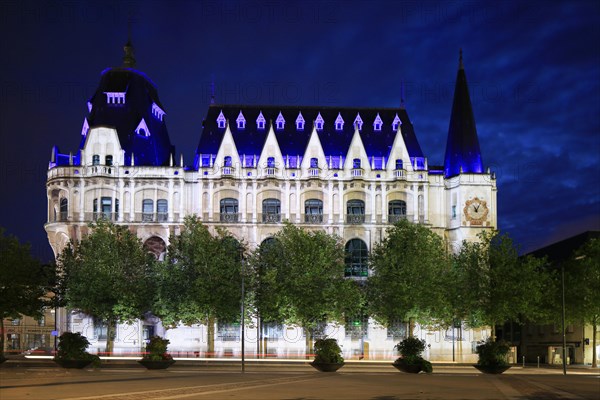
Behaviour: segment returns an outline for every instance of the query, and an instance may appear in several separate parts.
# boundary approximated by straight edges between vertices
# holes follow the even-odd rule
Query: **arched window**
[[[394,169],[398,170],[402,170],[403,168],[403,160],[401,159],[396,159],[396,168]]]
[[[322,200],[316,199],[310,199],[305,201],[305,223],[323,223],[323,204]]]
[[[388,203],[388,219],[390,223],[395,223],[402,219],[406,219],[406,202],[402,200],[393,200]]]
[[[280,211],[281,213],[281,202],[277,199],[270,198],[263,200],[262,209],[263,213],[262,218],[263,223],[276,223],[280,222],[281,216]]]
[[[164,199],[161,199],[157,200],[157,217],[159,222],[166,222],[168,219],[168,200]]]
[[[226,167],[232,167],[232,157],[230,156],[225,156],[224,158],[224,162],[223,166]]]
[[[66,198],[62,198],[60,201],[60,221],[65,221],[67,220],[68,212],[68,201]]]
[[[353,169],[360,169],[361,167],[361,160],[359,158],[355,158],[354,160],[353,158]]]
[[[113,164],[113,156],[111,155],[106,155],[105,158],[105,165],[110,166],[114,165]]]
[[[238,200],[233,198],[226,198],[221,200],[220,201],[220,222],[238,222]]]
[[[354,199],[347,202],[347,222],[352,224],[356,224],[363,223],[365,219],[365,203],[361,200]]]
[[[310,161],[310,168],[316,168],[320,167],[318,165],[318,158],[311,158]]]
[[[96,220],[101,219],[105,219],[112,220],[113,211],[112,210],[112,197],[100,197],[100,205],[98,204],[98,200],[97,198],[93,200],[93,219]]]
[[[157,236],[153,236],[149,238],[144,242],[144,249],[149,253],[153,254],[157,260],[163,260],[166,253],[167,246],[163,239]]]
[[[153,200],[149,199],[144,199],[142,202],[142,221],[145,222],[152,222],[154,218],[154,205]]]
[[[275,158],[273,157],[268,157],[267,160],[267,168],[275,168]]]
[[[368,250],[365,242],[360,239],[352,239],[345,245],[345,276],[368,277]]]
[[[92,156],[92,165],[99,165],[100,157],[100,156],[96,154]]]

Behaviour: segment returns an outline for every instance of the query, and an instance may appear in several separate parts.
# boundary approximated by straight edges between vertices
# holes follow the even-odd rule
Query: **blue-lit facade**
[[[138,235],[146,247],[159,258],[164,256],[170,236],[179,233],[186,215],[197,214],[210,229],[224,228],[253,248],[272,237],[287,221],[311,230],[321,230],[341,237],[346,247],[346,277],[361,281],[369,275],[367,260],[372,247],[385,237],[387,227],[401,219],[425,225],[443,237],[451,252],[464,240],[476,240],[478,232],[497,227],[496,186],[493,174],[484,171],[462,64],[459,70],[444,165],[428,159],[418,140],[418,126],[413,126],[405,106],[372,108],[358,107],[219,104],[218,99],[210,104],[199,132],[194,159],[186,160],[176,152],[168,136],[166,109],[159,100],[156,86],[146,75],[136,69],[130,48],[123,66],[102,71],[98,89],[88,101],[79,148],[67,153],[52,149],[47,182],[48,220],[45,226],[52,249],[58,254],[70,239],[79,239],[86,234],[89,222],[101,218],[126,225]],[[143,342],[144,331],[167,335],[173,350],[196,352],[206,344],[188,338],[206,335],[205,327],[182,327],[166,331],[157,319],[139,321],[137,344]],[[369,324],[366,335],[373,357],[389,353],[397,337],[391,331]],[[299,355],[304,349],[303,340],[292,341],[287,335],[302,338],[302,331],[294,327],[278,327],[275,348],[279,355]],[[347,351],[353,353],[358,345],[350,326],[334,331]],[[228,352],[233,345],[229,340],[231,327],[217,326],[217,352]],[[71,330],[84,330],[92,324],[86,316],[69,316]],[[452,353],[447,342],[441,341],[432,351],[440,360]],[[482,331],[464,331],[464,338],[481,339]],[[117,342],[116,351],[130,351],[135,345]]]

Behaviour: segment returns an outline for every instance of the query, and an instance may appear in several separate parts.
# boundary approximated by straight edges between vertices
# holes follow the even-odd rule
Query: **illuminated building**
[[[62,153],[55,147],[52,151],[47,180],[48,222],[45,227],[54,253],[58,254],[70,239],[80,239],[86,231],[88,222],[101,218],[128,225],[158,257],[163,257],[170,235],[179,233],[185,215],[197,214],[208,227],[222,226],[254,248],[278,231],[286,220],[309,229],[321,229],[342,238],[349,254],[346,275],[352,279],[365,279],[369,272],[366,263],[369,250],[384,237],[387,227],[400,219],[426,225],[444,238],[451,251],[464,240],[475,240],[478,232],[497,227],[496,184],[494,174],[484,171],[461,54],[444,165],[433,165],[424,155],[405,107],[384,108],[293,106],[228,105],[211,102],[204,120],[195,159],[188,167],[171,144],[166,128],[167,112],[159,100],[156,87],[146,75],[136,69],[132,49],[128,42],[123,66],[102,71],[99,88],[88,102],[89,113],[83,123],[80,148],[74,153]],[[196,328],[179,328],[168,332],[172,348],[198,350],[198,343],[185,340],[199,335]],[[394,334],[370,325],[367,336],[373,338],[371,348],[391,351]],[[147,333],[163,329],[156,321],[140,321],[135,338],[137,347]],[[84,330],[93,325],[83,316],[75,316],[70,328]],[[303,346],[301,338],[295,343],[288,337],[283,352],[290,355]],[[288,328],[274,327],[274,336],[289,333]],[[225,352],[229,347],[224,339],[219,348]],[[238,337],[234,334],[221,334],[222,338]]]

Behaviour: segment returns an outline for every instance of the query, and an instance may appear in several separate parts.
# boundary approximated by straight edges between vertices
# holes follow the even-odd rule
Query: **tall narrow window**
[[[323,201],[319,199],[310,199],[305,201],[305,223],[323,223]]]
[[[402,159],[396,159],[396,168],[394,169],[398,170],[402,170],[403,168],[403,163]]]
[[[154,204],[153,200],[149,199],[144,199],[142,202],[142,221],[145,222],[151,222],[153,221],[154,211]]]
[[[391,223],[395,223],[402,219],[406,219],[406,202],[402,200],[393,200],[388,203],[388,221]]]
[[[355,158],[354,160],[353,158],[353,169],[360,169],[361,167],[361,160],[359,158]]]
[[[232,157],[230,156],[225,156],[224,159],[224,167],[232,167]]]
[[[106,155],[105,158],[105,165],[110,166],[114,165],[113,164],[113,156],[111,155]]]
[[[164,199],[161,199],[157,200],[157,218],[159,222],[166,222],[168,219],[168,200]]]
[[[110,197],[102,197],[101,200],[101,210],[102,218],[110,220],[112,220],[112,198]]]
[[[355,199],[347,201],[347,222],[351,224],[359,224],[364,222],[365,218],[365,206],[364,201]]]
[[[220,201],[220,222],[238,222],[238,200],[233,198],[225,198]]]
[[[100,156],[96,154],[92,156],[92,165],[99,165],[100,161]]]
[[[60,201],[60,221],[65,221],[67,220],[68,210],[68,201],[66,198],[62,198]]]
[[[310,168],[318,168],[318,158],[311,158],[310,161]]]
[[[279,199],[270,198],[263,200],[262,207],[263,214],[262,219],[264,223],[276,223],[280,222],[281,214],[280,215],[281,209],[281,203]]]
[[[368,277],[368,251],[365,242],[360,239],[353,239],[348,241],[345,247],[346,256],[345,257],[345,276]]]

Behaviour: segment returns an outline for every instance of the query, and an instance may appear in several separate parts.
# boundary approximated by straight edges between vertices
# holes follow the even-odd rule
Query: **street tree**
[[[495,325],[509,321],[520,323],[527,321],[537,321],[547,319],[547,310],[544,306],[544,294],[552,285],[550,276],[544,267],[545,260],[531,256],[519,257],[518,252],[510,237],[497,231],[488,231],[480,233],[478,242],[464,241],[459,251],[453,259],[455,285],[461,290],[456,295],[453,306],[456,315],[467,322],[472,327],[490,326],[492,330],[492,340],[495,340]]]
[[[107,327],[106,353],[112,354],[117,322],[130,322],[144,316],[151,308],[155,285],[153,270],[154,256],[144,250],[141,241],[126,227],[102,220],[89,225],[90,232],[78,242],[72,240],[59,255],[58,262],[63,278],[65,302],[69,308],[76,309],[106,323]]]
[[[345,278],[344,248],[339,238],[320,231],[308,231],[287,222],[281,231],[274,235],[274,240],[268,244],[268,248],[263,244],[253,258],[255,275],[255,291],[256,307],[264,321],[276,321],[304,328],[306,339],[306,356],[312,353],[314,335],[323,324],[329,321],[341,323],[349,316],[356,314],[362,308],[363,299],[360,289],[355,281]]]
[[[597,356],[596,352],[597,338],[597,330],[600,323],[600,238],[591,238],[580,247],[569,261],[565,269],[565,287],[567,292],[565,296],[567,310],[566,314],[572,322],[592,325],[592,367],[597,368]]]
[[[214,354],[214,329],[215,321],[226,323],[240,321],[242,257],[245,250],[244,246],[226,231],[218,229],[214,236],[197,216],[189,216],[185,218],[181,233],[171,237],[166,260],[157,264],[158,289],[153,313],[160,318],[166,327],[175,327],[180,324],[190,325],[197,324],[206,324],[208,328],[208,356]]]
[[[415,321],[425,324],[437,324],[443,321],[447,313],[447,304],[443,285],[449,272],[448,263],[444,243],[441,237],[424,226],[402,220],[387,230],[385,238],[375,246],[370,255],[370,264],[371,274],[367,283],[367,301],[369,312],[378,323],[389,328],[395,322],[408,322],[408,335],[413,337]]]
[[[4,358],[4,343],[5,337],[4,318],[18,318],[22,315],[38,318],[42,317],[44,308],[48,303],[45,295],[51,284],[53,272],[52,265],[43,265],[31,255],[30,245],[20,243],[15,236],[6,234],[4,229],[0,227],[0,360]]]

